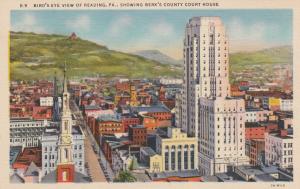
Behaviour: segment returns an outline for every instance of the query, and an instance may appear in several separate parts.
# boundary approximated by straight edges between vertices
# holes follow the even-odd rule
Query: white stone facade
[[[56,170],[58,157],[58,143],[59,129],[57,128],[47,128],[44,133],[42,137],[42,176],[44,176],[52,171]],[[79,133],[82,133],[81,129],[78,126],[77,130],[80,129],[80,132],[77,134],[73,134],[73,143],[72,141],[73,147],[72,151],[73,155],[73,160],[75,167],[75,171],[80,173],[85,174],[84,163],[85,162],[84,155],[84,135]]]
[[[274,133],[269,134],[266,131],[265,136],[265,161],[266,165],[277,165],[282,168],[289,168],[293,167],[293,137],[291,136],[280,136],[280,134]]]
[[[53,97],[51,96],[47,96],[49,97],[40,97],[40,106],[47,106],[52,107],[54,102]],[[61,106],[61,97],[58,97],[58,102],[60,108]]]
[[[11,119],[10,122],[10,145],[13,146],[34,147],[35,147],[39,146],[43,131],[46,126],[50,126],[48,125],[51,123],[46,120],[34,120],[23,118],[25,119]]]
[[[225,97],[230,95],[230,87],[228,77],[229,71],[228,42],[224,27],[219,17],[193,17],[186,26],[184,45],[184,68],[183,91],[183,125],[183,129],[188,132],[189,135],[196,136],[198,135],[199,103],[199,97]]]
[[[257,109],[249,110],[250,109],[246,110],[245,117],[245,121],[248,122],[260,122],[267,121],[269,116],[273,115],[273,111],[261,109]]]
[[[240,165],[248,163],[248,159],[245,155],[245,103],[243,99],[234,99],[230,98],[229,70],[229,60],[228,41],[224,26],[221,21],[220,17],[195,17],[190,19],[186,26],[184,44],[184,72],[182,102],[182,127],[189,135],[198,137],[199,165],[200,171],[205,175],[211,175],[218,173],[227,172],[227,167],[231,165]]]
[[[182,96],[181,92],[177,93],[176,92],[175,101],[175,126],[179,128],[180,127],[182,127]]]
[[[183,80],[182,82],[182,79],[170,78],[161,78],[160,81],[160,83],[164,85],[173,84],[182,84]]]
[[[280,104],[280,110],[283,111],[293,111],[293,99],[281,99]]]
[[[167,137],[158,136],[156,146],[157,152],[162,158],[162,171],[170,172],[174,171],[187,170],[193,170],[198,169],[198,157],[197,153],[198,145],[196,137],[188,137],[186,133],[181,132],[181,128],[173,128],[169,127],[167,133]]]
[[[245,153],[245,118],[244,99],[230,99],[218,98],[214,99],[200,98],[200,126],[199,135],[200,168],[200,172],[205,175],[212,175],[216,173],[228,172],[227,167],[232,166],[248,164],[249,160]]]

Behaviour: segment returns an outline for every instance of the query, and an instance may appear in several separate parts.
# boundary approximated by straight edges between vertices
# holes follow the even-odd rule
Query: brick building
[[[265,129],[266,128],[258,123],[254,123],[246,122],[245,125],[245,138],[246,140],[257,139],[263,139],[264,137]]]
[[[254,166],[258,166],[260,163],[264,162],[264,157],[265,143],[265,139],[252,139],[250,142],[250,164]]]
[[[132,142],[132,144],[137,145],[143,146],[147,144],[147,128],[142,125],[135,125],[133,126],[129,126],[128,134],[129,138]]]

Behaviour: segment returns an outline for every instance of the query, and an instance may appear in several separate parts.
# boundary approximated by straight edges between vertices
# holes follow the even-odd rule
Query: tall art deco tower
[[[244,117],[245,107],[243,99],[235,99],[230,97],[229,70],[229,59],[228,42],[224,25],[219,17],[195,17],[190,19],[186,26],[184,44],[184,71],[182,101],[182,115],[180,124],[183,130],[187,132],[189,136],[197,136],[199,144],[199,168],[203,175],[212,175],[216,173],[227,172],[229,168],[233,166],[247,163],[247,159],[245,155],[244,122]]]
[[[74,179],[74,171],[73,154],[72,150],[73,144],[72,145],[73,140],[72,131],[72,120],[71,111],[69,107],[69,103],[70,95],[67,90],[66,65],[65,64],[64,75],[63,97],[63,103],[61,121],[60,133],[58,147],[58,153],[57,174],[57,181],[60,182],[72,182]]]

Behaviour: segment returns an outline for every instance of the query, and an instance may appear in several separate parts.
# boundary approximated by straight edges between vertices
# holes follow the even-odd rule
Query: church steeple
[[[55,74],[53,84],[53,106],[52,111],[53,111],[52,115],[52,119],[54,122],[58,122],[60,119],[60,115],[59,102],[58,97],[57,84],[56,71]]]
[[[62,112],[63,116],[67,114],[70,114],[69,103],[70,94],[69,94],[67,86],[67,72],[66,61],[64,64],[64,75],[63,90],[63,105]]]
[[[65,60],[64,67],[64,83],[63,87],[64,85],[63,91],[64,93],[67,92],[67,78],[66,73],[67,71],[66,62]]]
[[[58,148],[58,155],[57,176],[57,181],[60,182],[73,182],[74,178],[74,173],[73,152],[73,146],[72,125],[72,120],[71,111],[69,107],[69,103],[70,95],[68,92],[67,87],[67,78],[66,74],[67,70],[66,66],[66,62],[65,61],[64,68],[64,74],[63,95],[63,104],[61,120],[60,131],[59,141]]]

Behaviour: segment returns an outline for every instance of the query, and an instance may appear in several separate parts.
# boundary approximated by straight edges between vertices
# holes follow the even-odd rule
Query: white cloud
[[[271,34],[268,32],[278,30],[278,26],[277,25],[273,25],[259,21],[249,24],[251,23],[244,23],[238,18],[234,18],[228,23],[227,28],[227,32],[230,44],[230,50],[231,52],[242,51],[248,51],[266,48],[276,45],[276,44],[266,41],[265,37]]]
[[[32,32],[41,33],[45,33],[46,31],[46,29],[39,25],[39,24],[35,16],[35,15],[27,13],[23,15],[20,20],[12,25],[11,29],[14,31]]]
[[[153,34],[157,36],[165,37],[172,36],[174,33],[174,29],[172,25],[167,22],[163,20],[161,20],[159,21],[154,23],[150,25],[149,31]]]
[[[67,28],[68,27],[72,29],[76,31],[73,32],[88,31],[89,31],[91,26],[91,21],[89,16],[85,15],[81,15],[73,19],[70,19],[65,22]]]
[[[120,17],[112,22],[109,27],[108,29],[109,33],[110,34],[114,36],[118,35],[119,34],[127,28],[131,26],[132,24],[132,17],[128,16],[129,15],[125,15],[121,17]]]

